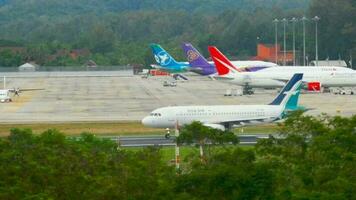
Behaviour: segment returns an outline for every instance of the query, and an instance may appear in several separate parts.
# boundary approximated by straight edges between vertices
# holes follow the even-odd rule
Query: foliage
[[[0,66],[18,66],[22,64],[23,63],[21,63],[23,59],[21,54],[17,53],[13,53],[11,50],[3,50],[5,51],[0,51]]]
[[[183,164],[190,166],[182,174],[176,175],[175,170],[162,160],[160,148],[148,148],[137,150],[119,149],[114,142],[96,137],[88,133],[84,133],[78,138],[68,138],[56,130],[50,129],[39,135],[34,135],[30,129],[12,129],[10,135],[6,138],[0,138],[0,199],[184,199],[355,199],[356,191],[355,169],[356,147],[356,116],[348,118],[338,116],[334,117],[323,115],[319,117],[306,116],[302,113],[296,111],[284,123],[280,124],[281,135],[260,140],[255,148],[243,149],[237,146],[232,146],[217,148],[206,156],[206,162],[201,163],[199,157],[191,157]],[[204,133],[214,131],[203,127],[195,122],[192,126]],[[204,138],[200,133],[194,138]]]
[[[256,54],[256,43],[274,43],[274,27],[272,22],[273,18],[289,18],[306,16],[310,19],[316,15],[320,16],[319,27],[319,59],[342,59],[349,60],[351,55],[356,59],[356,45],[355,12],[356,6],[353,0],[256,0],[204,0],[200,1],[186,0],[174,1],[154,0],[108,0],[104,1],[94,0],[89,1],[81,0],[74,1],[36,0],[28,1],[15,0],[11,1],[0,1],[0,46],[25,46],[29,51],[21,53],[20,62],[35,61],[39,64],[48,66],[61,65],[82,65],[89,59],[93,60],[100,65],[113,65],[144,64],[148,67],[153,61],[148,45],[153,42],[159,43],[165,48],[178,60],[185,60],[179,44],[186,41],[191,42],[208,58],[207,45],[216,45],[229,56],[236,56],[240,59],[247,59]],[[308,20],[306,29],[307,53],[309,60],[314,59],[315,31],[314,21]],[[65,50],[69,52],[75,49],[88,49],[91,53],[78,59],[71,59],[67,57],[55,57],[59,52]],[[302,23],[298,22],[296,26],[296,44],[297,50],[302,50]],[[0,62],[4,66],[17,66],[19,61],[11,58],[8,62]],[[287,41],[291,40],[291,26],[287,25]],[[291,42],[287,42],[287,49],[293,48]],[[280,42],[283,38],[283,34],[278,34]],[[283,26],[279,26],[280,32]]]
[[[201,122],[195,121],[190,124],[183,126],[178,137],[176,139],[177,144],[181,145],[182,144],[191,144],[196,143],[204,145],[208,142],[210,142],[214,145],[215,144],[227,144],[229,143],[236,144],[239,142],[238,137],[231,132],[227,131],[222,131],[218,129],[214,129],[203,125]]]
[[[322,43],[319,43],[319,49],[321,49],[320,56],[325,57],[332,57],[336,58],[340,57],[344,59],[349,60],[349,55],[352,54],[356,57],[356,30],[355,26],[356,22],[356,4],[354,0],[331,1],[332,0],[312,0],[311,3],[309,11],[308,11],[310,16],[317,16],[321,18],[318,25],[318,30],[320,33],[318,39]]]
[[[226,150],[215,154],[209,158],[209,164],[205,165],[196,165],[189,174],[184,174],[178,177],[175,189],[179,196],[183,196],[189,199],[273,199],[273,185],[274,177],[270,170],[270,167],[262,163],[257,163],[253,150],[243,150],[239,148],[234,148],[231,150]]]
[[[133,152],[122,150],[118,150],[116,144],[108,140],[99,139],[89,134],[83,134],[79,140],[68,139],[62,134],[55,130],[49,130],[38,136],[33,135],[30,130],[13,129],[10,136],[6,139],[0,139],[0,199],[121,199],[159,199],[167,197],[163,191],[168,187],[167,178],[171,176],[171,169],[161,163],[160,154],[157,153],[158,149],[148,149],[138,152]]]
[[[19,43],[30,49],[27,55],[23,55],[22,61],[34,60],[41,65],[74,65],[83,64],[83,61],[74,62],[68,59],[47,59],[65,48],[68,52],[73,49],[88,49],[93,53],[84,59],[93,59],[100,65],[123,65],[135,63],[143,63],[147,66],[147,54],[149,43],[156,42],[161,44],[180,60],[184,58],[179,45],[182,41],[189,41],[195,43],[206,54],[208,45],[218,45],[229,54],[237,55],[243,57],[254,55],[256,46],[256,37],[258,36],[266,42],[270,42],[272,27],[271,20],[275,17],[270,10],[280,9],[284,8],[293,13],[305,10],[310,0],[303,0],[296,2],[292,0],[258,0],[250,1],[214,0],[194,1],[190,0],[174,1],[147,1],[137,0],[133,1],[121,0],[100,1],[96,0],[89,1],[79,0],[74,2],[67,0],[58,1],[50,0],[39,0],[27,1],[13,0],[0,2],[0,25],[1,29],[0,38]],[[55,52],[49,47],[54,43],[60,44]]]
[[[301,112],[297,112],[285,121],[281,129],[283,138],[272,137],[259,143],[256,148],[261,161],[275,164],[274,172],[277,176],[278,189],[275,194],[280,198],[285,199],[290,198],[301,199],[309,197],[316,199],[351,199],[355,197],[355,188],[356,184],[354,175],[356,172],[354,167],[355,163],[356,147],[356,116],[349,118],[337,117],[331,117],[324,115],[319,118],[307,116],[303,116]]]
[[[203,125],[201,122],[195,121],[190,124],[183,126],[178,137],[176,138],[176,142],[178,145],[187,144],[194,144],[199,145],[200,149],[200,152],[201,162],[206,163],[206,158],[204,154],[204,148],[209,142],[209,148],[211,145],[220,144],[220,145],[232,143],[233,144],[237,144],[239,141],[238,137],[233,133],[228,131],[224,131],[217,129],[211,128]]]

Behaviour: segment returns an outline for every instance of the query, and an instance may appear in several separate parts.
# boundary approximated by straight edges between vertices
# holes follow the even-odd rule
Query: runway
[[[43,71],[35,72],[0,72],[1,76],[4,76],[8,78],[46,78],[67,77],[132,77],[133,75],[133,71],[131,70],[122,70],[120,71],[51,71],[41,72]]]
[[[162,106],[187,105],[227,105],[250,104],[269,104],[277,94],[277,90],[256,90],[256,94],[243,96],[224,96],[227,89],[236,89],[240,87],[231,85],[199,76],[189,76],[189,81],[178,81],[176,87],[164,87],[163,82],[167,80],[172,81],[172,77],[150,77],[146,79],[133,75],[131,71],[100,71],[78,72],[14,72],[0,73],[0,76],[7,75],[7,88],[42,88],[46,90],[24,92],[18,97],[14,97],[14,102],[0,104],[0,123],[51,123],[74,122],[139,121],[153,110]],[[306,113],[315,116],[325,113],[332,115],[350,116],[356,113],[356,97],[351,95],[342,95],[310,93],[300,95],[300,105],[312,109]]]
[[[159,135],[154,135],[150,136],[121,136],[123,137],[115,136],[103,136],[99,138],[104,138],[109,139],[118,143],[120,147],[137,147],[158,146],[175,146],[175,138],[176,137],[172,136],[169,138],[165,138],[165,136]],[[259,134],[257,135],[239,135],[240,145],[255,145],[259,139],[269,138],[269,135],[263,134]]]

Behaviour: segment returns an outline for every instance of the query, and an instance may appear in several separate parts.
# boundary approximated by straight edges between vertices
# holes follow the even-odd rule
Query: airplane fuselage
[[[210,66],[192,66],[187,62],[177,62],[176,64],[172,64],[168,66],[154,65],[150,65],[154,68],[157,69],[171,73],[176,73],[193,72],[204,76],[209,75],[215,74],[216,70],[215,66],[213,62],[209,62]],[[277,64],[267,62],[259,61],[233,61],[231,62],[237,65],[235,66],[242,66],[238,69],[240,69],[245,72],[256,71],[257,71],[270,67],[274,67],[279,65],[275,65]]]
[[[9,94],[9,90],[3,89],[1,90],[0,91],[0,102],[3,103],[7,102],[11,102],[12,100]]]
[[[143,119],[142,123],[147,126],[157,128],[174,128],[176,124],[182,125],[189,124],[194,121],[199,121],[207,125],[211,125],[212,127],[217,126],[226,122],[233,124],[234,121],[239,122],[246,122],[246,124],[256,123],[266,123],[274,121],[280,118],[284,108],[282,106],[270,105],[217,105],[215,106],[183,106],[165,107],[157,109],[151,112],[151,114]],[[224,127],[216,127],[222,129]],[[241,125],[240,123],[235,125]]]
[[[150,65],[154,68],[157,69],[171,73],[180,73],[189,71],[189,67],[190,67],[189,63],[181,62],[179,63],[178,63],[174,65],[167,66],[155,65]]]
[[[262,69],[256,72],[246,72],[229,74],[224,76],[215,78],[218,79],[227,80],[238,85],[245,85],[247,84],[251,87],[261,87],[265,88],[270,87],[283,87],[286,81],[296,73],[304,73],[303,80],[305,82],[319,82],[322,86],[327,87],[349,87],[356,86],[356,71],[348,68],[340,67],[301,67],[291,66],[289,67],[273,67]]]

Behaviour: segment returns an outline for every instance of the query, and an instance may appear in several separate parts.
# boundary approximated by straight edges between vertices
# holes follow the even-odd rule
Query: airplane
[[[154,55],[155,61],[156,61],[158,65],[151,65],[151,67],[157,69],[165,71],[172,73],[176,73],[185,72],[189,71],[190,66],[188,62],[178,62],[165,50],[158,44],[150,44],[150,46]]]
[[[151,67],[157,69],[172,73],[193,72],[205,76],[211,75],[216,73],[216,68],[215,70],[214,62],[209,62],[189,43],[183,43],[182,47],[186,55],[189,62],[179,62],[174,59],[171,55],[158,44],[150,44],[150,46],[154,55],[155,60],[157,64],[152,64]],[[232,61],[237,65],[242,65],[247,67],[241,67],[241,70],[250,71],[255,71],[267,67],[277,66],[276,64],[268,62],[260,61]],[[181,75],[175,75],[181,77],[187,80],[187,78]]]
[[[200,121],[206,126],[217,129],[224,130],[240,126],[247,125],[273,122],[285,118],[288,112],[299,109],[298,105],[298,101],[302,82],[303,74],[295,74],[288,82],[274,100],[269,105],[224,105],[202,106],[180,106],[164,107],[153,110],[150,114],[142,119],[142,123],[143,125],[155,128],[174,128],[176,124],[182,125],[189,124],[194,121]]]
[[[207,61],[205,57],[190,43],[182,43],[182,48],[192,69],[192,71],[196,70],[197,71],[203,71],[207,72],[204,74],[216,74],[216,69],[215,65],[213,61]],[[235,66],[239,66],[239,70],[242,71],[256,71],[269,67],[274,67],[279,65],[276,64],[271,62],[259,61],[248,60],[244,61],[238,60],[240,61],[231,61]]]
[[[219,75],[214,77],[216,79],[225,81],[246,87],[247,89],[256,88],[274,88],[283,87],[288,80],[296,73],[304,73],[303,82],[308,90],[314,91],[321,88],[321,86],[328,88],[329,87],[348,87],[356,86],[356,71],[348,68],[342,67],[318,66],[282,66],[265,68],[254,72],[243,72],[236,66],[214,46],[209,46],[208,49],[214,62]]]
[[[6,89],[6,77],[4,77],[3,82],[3,89],[0,89],[0,103],[6,103],[11,102],[13,101],[11,95],[9,94],[13,93],[13,96],[19,96],[20,93],[25,91],[42,90],[44,89],[19,89],[21,88]]]

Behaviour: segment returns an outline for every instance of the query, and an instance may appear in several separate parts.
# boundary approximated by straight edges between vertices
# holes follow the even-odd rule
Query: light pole
[[[275,63],[278,64],[278,52],[277,48],[278,44],[278,24],[279,20],[278,19],[274,19],[273,22],[275,25]]]
[[[290,20],[293,24],[293,63],[294,67],[296,65],[295,52],[295,24],[298,20],[294,17]]]
[[[306,49],[305,45],[306,47],[305,42],[305,21],[307,21],[307,19],[304,15],[301,19],[302,20],[303,28],[303,63],[304,67],[306,65],[305,60],[306,62]]]
[[[315,21],[315,36],[316,40],[315,45],[315,58],[316,64],[314,65],[318,66],[318,37],[317,39],[318,33],[317,29],[318,25],[317,27],[318,21],[321,19],[317,16],[315,16],[315,17],[311,19],[314,21]]]
[[[283,24],[284,36],[284,47],[283,62],[284,67],[286,64],[286,25],[287,21],[286,18],[283,18],[282,20]]]
[[[175,148],[175,156],[176,168],[176,172],[179,173],[180,173],[180,148],[177,142],[176,141]],[[179,136],[179,128],[178,121],[176,121],[175,126],[175,137],[178,138]]]
[[[350,62],[349,62],[351,69],[353,69],[352,58],[353,60],[352,55],[352,49],[350,52]]]

